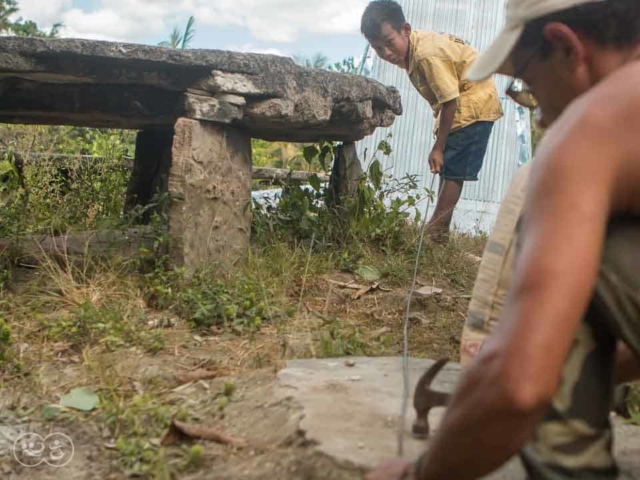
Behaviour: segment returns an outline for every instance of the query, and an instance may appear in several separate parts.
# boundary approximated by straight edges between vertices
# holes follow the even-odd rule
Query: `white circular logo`
[[[60,433],[52,433],[45,438],[35,433],[30,432],[22,435],[15,441],[13,449],[13,455],[17,462],[26,467],[31,468],[39,466],[43,463],[55,468],[65,467],[72,460],[75,450],[72,440],[67,435]]]

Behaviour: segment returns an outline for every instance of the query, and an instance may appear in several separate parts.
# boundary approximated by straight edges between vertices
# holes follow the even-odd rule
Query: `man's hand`
[[[434,148],[431,153],[429,157],[429,162],[432,173],[436,174],[440,174],[444,166],[444,154],[443,150],[438,149]]]
[[[396,459],[385,462],[365,477],[365,480],[416,480],[415,473],[415,467],[414,463]]]

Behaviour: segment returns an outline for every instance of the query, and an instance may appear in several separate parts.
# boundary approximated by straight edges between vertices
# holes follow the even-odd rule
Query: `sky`
[[[38,23],[40,28],[47,28],[58,22],[65,24],[60,36],[79,38],[140,43],[154,45],[168,38],[174,27],[184,28],[189,16],[193,15],[196,20],[196,36],[190,48],[218,49],[262,53],[272,53],[286,56],[299,55],[310,57],[320,51],[333,62],[351,56],[360,57],[366,45],[359,32],[359,20],[368,0],[74,0],[18,0],[20,11],[18,15]]]

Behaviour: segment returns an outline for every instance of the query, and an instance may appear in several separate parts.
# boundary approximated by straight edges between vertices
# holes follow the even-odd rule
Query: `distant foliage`
[[[57,233],[72,230],[84,230],[116,225],[122,218],[125,196],[130,174],[130,161],[134,148],[134,132],[106,130],[94,130],[63,127],[27,127],[1,126],[0,135],[4,150],[0,156],[0,211],[3,221],[0,225],[0,237],[8,237],[39,233]]]
[[[375,245],[383,249],[391,249],[400,244],[406,243],[406,235],[412,220],[420,221],[420,212],[417,207],[418,202],[434,192],[425,191],[420,194],[415,177],[407,176],[402,179],[395,179],[384,173],[381,162],[375,155],[387,156],[392,152],[388,142],[383,140],[379,145],[364,176],[359,182],[357,194],[352,198],[344,198],[339,205],[330,206],[328,189],[322,188],[317,178],[311,178],[309,187],[296,184],[285,185],[280,196],[274,201],[266,200],[253,202],[253,236],[257,243],[267,245],[280,242],[295,243],[314,241],[316,245],[332,247],[362,244]],[[322,164],[333,158],[333,151],[326,152],[328,144],[308,147],[305,152],[308,161],[317,161]]]

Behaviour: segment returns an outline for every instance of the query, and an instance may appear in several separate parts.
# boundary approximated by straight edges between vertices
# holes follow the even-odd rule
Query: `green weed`
[[[0,369],[7,363],[9,355],[9,350],[12,344],[12,334],[10,328],[4,319],[0,318]]]
[[[161,332],[156,330],[148,332],[143,311],[126,311],[115,305],[106,304],[101,306],[97,306],[89,302],[85,302],[67,315],[40,320],[47,331],[48,337],[57,342],[66,342],[73,348],[79,351],[87,346],[102,345],[109,351],[114,351],[120,348],[131,346],[140,346],[150,353],[156,353],[164,349],[164,338]]]

